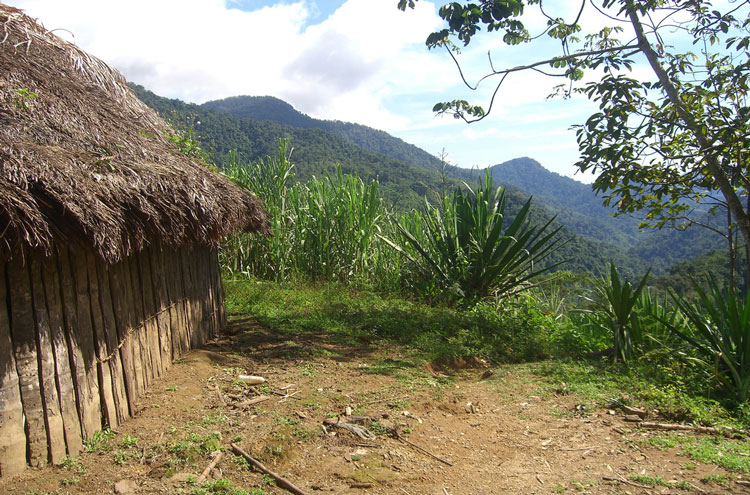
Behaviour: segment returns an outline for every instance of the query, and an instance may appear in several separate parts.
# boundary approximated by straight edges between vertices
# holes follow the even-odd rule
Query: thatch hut
[[[236,188],[229,180],[185,156],[167,137],[168,125],[135,97],[121,74],[43,28],[19,10],[0,4],[0,475],[9,475],[29,465],[37,466],[79,453],[84,439],[106,426],[114,427],[134,413],[136,400],[183,352],[204,342],[224,326],[223,298],[217,256],[217,242],[236,230],[267,231],[267,219],[259,199]]]

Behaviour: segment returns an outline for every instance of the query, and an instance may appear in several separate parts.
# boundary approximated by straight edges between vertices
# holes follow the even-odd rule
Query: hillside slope
[[[140,99],[177,125],[192,128],[211,157],[220,166],[227,163],[229,152],[235,149],[244,160],[252,160],[277,154],[279,139],[289,139],[298,180],[306,180],[314,176],[320,176],[340,164],[345,172],[355,173],[364,178],[378,178],[385,198],[397,212],[422,207],[425,195],[432,200],[442,187],[442,179],[434,164],[437,158],[384,132],[353,124],[315,120],[299,112],[283,101],[273,98],[238,97],[197,105],[160,97],[140,86],[132,85]],[[685,259],[702,251],[691,251],[692,243],[683,244],[688,252],[680,256],[663,255],[658,243],[648,242],[632,219],[612,218],[588,186],[550,172],[533,160],[521,158],[491,168],[496,185],[507,186],[510,213],[515,212],[530,194],[534,196],[533,218],[536,223],[544,223],[555,215],[569,241],[549,261],[568,259],[565,269],[600,274],[611,259],[628,274],[642,273],[650,265],[660,272],[677,260]],[[446,170],[448,186],[458,186],[459,179],[472,180],[477,177],[477,172],[451,167]],[[421,165],[399,159],[394,156],[422,157]],[[369,150],[355,144],[355,140],[370,142]],[[384,152],[371,151],[380,147]]]
[[[230,114],[243,119],[274,122],[297,127],[322,129],[345,139],[367,151],[385,156],[389,158],[432,170],[440,170],[442,164],[438,158],[423,150],[383,131],[355,123],[314,119],[297,110],[282,100],[269,96],[237,96],[206,102],[200,106],[206,109]],[[449,165],[446,169],[447,174],[453,177],[467,178],[472,174],[468,170]]]
[[[721,236],[696,226],[683,232],[668,228],[660,230],[652,229],[639,229],[639,219],[627,216],[613,216],[615,209],[602,205],[602,199],[595,194],[590,186],[552,172],[531,158],[524,157],[511,160],[491,167],[490,171],[498,183],[513,186],[533,196],[540,203],[556,214],[560,222],[573,232],[584,238],[603,243],[633,259],[637,259],[659,273],[679,262],[698,256],[710,250],[724,248]]]

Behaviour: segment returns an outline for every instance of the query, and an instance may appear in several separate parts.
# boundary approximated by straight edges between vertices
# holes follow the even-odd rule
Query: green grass
[[[203,483],[198,487],[193,488],[190,492],[191,495],[211,495],[215,494],[230,495],[268,495],[263,489],[244,490],[233,487],[230,481],[225,479],[218,479],[216,480],[208,481]]]
[[[702,482],[707,483],[714,483],[727,487],[729,484],[729,478],[725,475],[716,473],[712,473],[705,476],[701,479]]]
[[[120,442],[120,445],[127,448],[138,446],[137,445],[139,438],[135,436],[130,434],[126,434]]]
[[[646,367],[617,365],[607,361],[581,361],[552,360],[527,364],[523,369],[543,379],[542,386],[556,394],[571,393],[576,395],[598,407],[605,408],[615,408],[625,405],[641,405],[651,410],[658,409],[663,417],[672,421],[683,421],[706,425],[719,425],[741,427],[745,418],[737,418],[718,402],[690,394],[671,383],[668,376],[655,376],[650,368]]]
[[[750,440],[734,440],[716,437],[698,437],[692,438],[682,446],[683,450],[688,454],[691,459],[701,462],[715,464],[729,470],[745,473],[750,473]]]
[[[360,347],[399,344],[412,351],[414,355],[429,361],[448,360],[471,356],[490,359],[497,362],[517,362],[533,359],[547,348],[553,320],[525,304],[507,305],[498,308],[484,302],[469,310],[463,310],[442,306],[431,306],[395,295],[387,296],[334,283],[311,284],[282,284],[242,280],[226,280],[225,284],[228,316],[242,317],[251,314],[263,325],[278,335],[291,337],[296,335],[325,334],[329,341],[342,345]],[[298,347],[289,345],[288,352],[298,352]]]
[[[335,348],[336,360],[354,355],[366,364],[362,372],[393,376],[406,384],[425,385],[431,378],[424,373],[421,366],[427,362],[449,366],[463,358],[484,358],[501,365],[498,370],[529,381],[529,386],[539,395],[575,394],[587,414],[599,408],[617,408],[623,405],[640,406],[659,411],[663,420],[713,426],[743,427],[750,424],[750,406],[729,410],[726,405],[706,397],[708,393],[696,367],[682,355],[663,353],[656,359],[633,359],[628,366],[613,364],[609,358],[572,360],[561,358],[534,362],[538,354],[552,349],[556,327],[555,315],[542,312],[530,296],[496,306],[483,302],[471,309],[429,305],[395,294],[385,295],[336,283],[298,284],[261,282],[246,280],[226,280],[227,312],[232,317],[254,316],[262,326],[246,330],[240,337],[249,343],[271,336],[287,343],[283,351],[304,360],[317,349]],[[303,365],[304,376],[315,377],[319,370],[313,366]],[[367,358],[387,349],[394,352],[387,358]],[[667,443],[653,447],[670,448]],[[296,345],[301,339],[305,339],[305,345]]]
[[[116,433],[107,428],[103,430],[97,431],[89,438],[83,441],[84,450],[87,452],[108,452],[113,448],[110,442],[116,435]]]
[[[649,485],[656,486],[666,486],[668,485],[667,481],[663,478],[659,476],[650,475],[646,474],[636,475],[630,476],[630,480],[636,482]]]

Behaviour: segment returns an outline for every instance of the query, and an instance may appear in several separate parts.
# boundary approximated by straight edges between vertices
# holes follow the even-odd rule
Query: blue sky
[[[445,150],[449,162],[462,167],[486,167],[520,156],[530,156],[557,173],[573,176],[578,153],[572,125],[583,123],[596,107],[585,99],[549,100],[545,98],[556,82],[530,72],[509,78],[490,117],[472,126],[448,117],[436,118],[431,109],[435,102],[462,97],[484,104],[489,98],[491,85],[474,94],[465,89],[449,56],[440,50],[428,51],[423,43],[428,34],[442,25],[433,3],[421,0],[414,11],[401,12],[396,9],[397,0],[304,0],[279,2],[263,0],[5,0],[39,20],[45,26],[123,72],[127,78],[163,96],[198,103],[235,95],[272,95],[285,100],[299,110],[317,118],[357,122],[381,129],[435,154]],[[551,55],[538,51],[504,47],[496,36],[478,37],[460,56],[469,80],[475,80],[488,71],[487,51],[491,50],[495,67],[509,67]],[[566,16],[574,5],[563,1],[551,4]],[[576,175],[577,180],[591,181],[591,176]],[[542,25],[531,19],[532,29]]]

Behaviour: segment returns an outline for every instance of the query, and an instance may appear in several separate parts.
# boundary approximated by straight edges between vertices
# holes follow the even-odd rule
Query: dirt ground
[[[369,494],[515,494],[578,493],[599,494],[750,493],[737,474],[681,456],[679,447],[661,450],[643,441],[656,434],[626,422],[622,410],[589,410],[561,385],[544,387],[522,368],[444,370],[416,364],[394,348],[383,348],[366,341],[356,346],[343,346],[322,334],[290,338],[274,335],[249,319],[231,323],[227,335],[175,363],[140,401],[137,416],[89,445],[89,451],[62,466],[31,470],[13,478],[0,479],[0,494],[158,494],[251,493],[255,495],[288,493],[269,478],[251,469],[230,450],[232,442],[306,493]],[[214,451],[224,449],[223,457],[204,484],[195,481],[210,462]],[[375,438],[360,438],[334,422],[361,423]],[[634,475],[661,477],[669,486],[650,486],[632,479]],[[238,378],[244,374],[265,376],[266,384],[248,386]],[[722,476],[732,480],[727,484],[701,481]],[[258,403],[241,405],[256,398]]]

